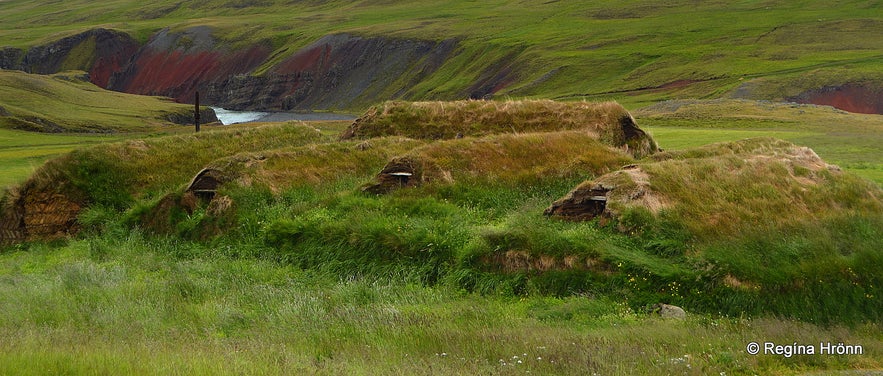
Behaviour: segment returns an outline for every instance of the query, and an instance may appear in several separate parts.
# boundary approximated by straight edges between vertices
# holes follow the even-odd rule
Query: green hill
[[[193,107],[175,103],[166,99],[113,92],[97,87],[75,72],[49,76],[29,74],[12,71],[0,71],[0,128],[56,133],[96,133],[141,132],[159,130],[162,126],[193,124]],[[205,122],[215,121],[213,113],[205,110]]]
[[[480,2],[457,0],[409,2],[402,1],[312,2],[267,1],[253,2],[208,1],[190,5],[171,1],[149,2],[119,1],[100,3],[74,1],[51,13],[53,2],[8,0],[0,10],[2,43],[10,45],[3,65],[50,71],[65,66],[90,71],[104,84],[129,92],[160,93],[189,101],[193,85],[212,92],[212,100],[234,107],[363,109],[380,101],[398,98],[411,100],[460,99],[471,97],[534,97],[564,99],[613,99],[628,105],[675,98],[816,99],[806,92],[850,85],[859,89],[851,100],[873,101],[883,81],[880,71],[882,42],[876,32],[883,24],[872,1],[780,1],[729,3],[587,2],[508,1]],[[87,33],[59,44],[52,43],[98,27],[126,32],[131,41],[113,33]],[[346,51],[356,52],[374,66],[364,66]],[[260,97],[263,104],[248,103],[242,93]],[[202,77],[189,71],[188,66],[203,67]],[[871,112],[880,104],[854,104]],[[137,57],[131,66],[124,67],[129,56]],[[128,56],[119,55],[122,48],[131,49]],[[108,82],[112,70],[119,76]],[[278,79],[288,73],[301,76]],[[59,47],[54,55],[47,46]],[[349,84],[335,86],[342,79]]]

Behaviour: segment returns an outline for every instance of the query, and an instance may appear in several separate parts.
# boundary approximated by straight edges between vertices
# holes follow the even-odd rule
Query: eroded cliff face
[[[82,70],[89,73],[91,82],[106,88],[111,74],[118,71],[126,65],[139,48],[139,43],[127,34],[117,31],[98,28],[64,38],[46,45],[33,47],[26,51],[13,48],[4,48],[0,53],[0,68],[7,69],[21,70],[29,73],[48,74],[69,70]]]
[[[787,99],[794,102],[807,104],[828,105],[849,112],[871,114],[883,114],[883,88],[872,83],[847,83],[847,84],[836,86],[828,86],[804,92],[797,96],[788,98]]]
[[[344,34],[325,36],[295,53],[260,76],[228,75],[209,84],[206,88],[206,98],[213,103],[221,104],[230,109],[296,110],[344,108],[357,104],[367,105],[382,98],[401,97],[407,93],[408,89],[435,72],[457,48],[454,39],[437,42],[382,38],[366,38]]]
[[[218,43],[211,33],[211,28],[202,26],[188,29],[182,32],[172,32],[166,29],[157,33],[133,55],[126,66],[113,74],[107,85],[109,89],[137,94],[169,96],[180,102],[193,103],[195,91],[228,77],[250,73],[268,58],[271,51],[269,47],[262,45],[257,45],[241,50],[229,50]],[[202,103],[221,105],[207,99]]]
[[[25,50],[0,46],[0,68],[45,74],[74,69],[88,71],[91,82],[103,88],[137,94],[169,96],[180,102],[193,104],[195,91],[200,90],[202,103],[237,110],[318,110],[363,108],[390,99],[420,100],[431,99],[490,99],[514,89],[528,70],[523,63],[524,48],[511,47],[493,54],[504,58],[488,59],[484,52],[461,48],[457,40],[425,40],[390,37],[369,37],[347,34],[327,35],[298,50],[276,49],[269,40],[240,48],[216,37],[211,27],[198,26],[180,30],[162,29],[142,45],[126,33],[98,28]],[[806,91],[796,96],[778,99],[806,103],[830,105],[851,112],[882,114],[883,108],[880,83],[876,81],[831,85]],[[471,75],[471,80],[457,80],[463,87],[446,87],[439,93],[425,84],[431,80],[438,81],[437,72],[449,63],[459,67],[456,73],[460,79]],[[758,99],[748,89],[744,97]],[[463,61],[480,62],[463,68]]]
[[[344,108],[369,105],[384,99],[407,97],[410,89],[434,73],[456,52],[456,40],[431,41],[377,37],[369,38],[346,34],[328,35],[293,53],[259,75],[254,74],[274,53],[269,42],[256,44],[243,49],[231,49],[227,43],[216,39],[210,27],[200,26],[178,31],[162,30],[153,35],[143,46],[124,33],[103,29],[95,29],[25,51],[13,48],[0,48],[0,68],[45,74],[74,69],[88,71],[91,82],[108,89],[137,94],[167,96],[184,103],[193,103],[195,91],[200,90],[202,103],[238,110],[298,110]],[[481,82],[482,97],[492,92],[485,87],[493,83]],[[482,82],[498,74],[485,72]],[[289,53],[284,51],[275,51],[276,55]]]

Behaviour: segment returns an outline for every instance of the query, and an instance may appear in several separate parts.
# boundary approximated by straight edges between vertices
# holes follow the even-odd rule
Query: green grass
[[[22,72],[2,71],[0,77],[0,105],[8,113],[0,118],[0,128],[7,128],[56,133],[63,132],[95,133],[156,131],[162,126],[174,125],[169,116],[187,117],[193,110],[191,106],[174,103],[170,100],[157,97],[140,96],[114,92],[102,89],[77,77],[75,73],[48,76],[27,74]]]
[[[119,140],[121,136],[101,135],[50,135],[16,130],[0,129],[0,158],[3,162],[0,168],[0,187],[4,188],[22,182],[27,178],[48,159],[59,156],[74,149]]]
[[[714,143],[739,140],[748,138],[763,137],[770,137],[788,140],[792,140],[797,137],[803,137],[816,135],[816,133],[801,131],[795,131],[768,129],[749,130],[724,128],[705,128],[665,126],[656,127],[652,126],[641,127],[646,129],[660,145],[665,145],[664,150],[682,150]]]
[[[199,133],[185,133],[169,136],[130,140],[105,144],[91,148],[77,149],[58,158],[49,161],[36,171],[32,177],[22,185],[35,189],[48,189],[58,191],[89,204],[103,205],[123,209],[134,203],[136,199],[151,199],[187,183],[206,165],[213,160],[241,152],[253,152],[321,141],[325,139],[319,130],[300,123],[283,123],[254,127],[227,127]]]
[[[641,109],[637,122],[653,124],[667,152],[638,161],[587,136],[569,132],[504,134],[436,141],[391,137],[341,142],[332,135],[346,124],[284,124],[233,128],[117,142],[76,151],[50,163],[34,179],[49,188],[65,175],[93,204],[77,217],[84,232],[74,239],[17,244],[0,249],[0,306],[12,307],[1,313],[0,373],[70,372],[196,373],[443,374],[584,374],[588,371],[603,374],[799,374],[816,370],[881,368],[880,279],[880,188],[848,173],[823,172],[783,158],[798,147],[768,138],[696,147],[714,139],[766,134],[824,139],[829,122],[837,121],[847,143],[831,150],[846,150],[856,140],[875,137],[876,119],[810,108],[737,101],[698,102]],[[573,223],[544,218],[542,210],[582,181],[635,162],[651,176],[653,193],[666,196],[668,206],[659,212],[626,207],[609,220]],[[360,191],[395,156],[421,157],[450,172],[448,178],[378,196]],[[866,346],[865,355],[809,357],[748,356],[743,349],[749,341],[783,342],[841,341]],[[216,201],[183,204],[183,185],[205,166],[222,169],[236,178],[219,190]],[[682,305],[691,315],[686,321],[666,321],[646,315],[647,306],[661,302]],[[856,159],[875,160],[879,151],[857,147]],[[165,228],[151,226],[152,221],[169,220]]]
[[[827,107],[774,103],[762,101],[728,100],[712,100],[707,101],[685,100],[664,102],[634,110],[638,124],[648,129],[663,150],[682,150],[715,142],[730,141],[759,136],[775,137],[812,148],[817,154],[829,163],[838,165],[846,170],[883,185],[883,153],[878,146],[883,142],[883,119],[878,115],[852,114]]]
[[[673,158],[659,162],[643,161],[665,193],[683,200],[674,212],[626,211],[617,221],[580,223],[549,221],[540,212],[585,178],[532,175],[515,183],[496,183],[492,175],[373,196],[358,191],[385,155],[377,151],[351,152],[352,144],[324,146],[339,127],[275,127],[127,141],[72,153],[42,170],[69,174],[96,204],[78,218],[85,231],[78,238],[50,243],[23,243],[0,251],[0,373],[375,374],[623,374],[802,374],[814,371],[882,368],[880,245],[879,189],[850,175],[804,191],[781,178],[782,165],[740,162],[743,156],[697,158],[729,147],[690,148],[752,136],[774,136],[813,148],[827,161],[883,184],[880,118],[758,102],[722,101],[660,104],[635,112],[639,124],[648,128]],[[460,40],[459,54],[403,95],[424,100],[460,98],[483,72],[499,62],[512,67],[511,82],[498,95],[516,97],[615,99],[633,108],[672,98],[718,98],[740,89],[757,98],[776,99],[819,85],[880,80],[881,42],[875,3],[866,1],[666,4],[655,2],[436,1],[420,2],[282,2],[210,1],[176,6],[177,1],[70,1],[62,8],[47,2],[6,0],[0,10],[2,43],[21,48],[46,43],[97,26],[126,30],[142,42],[162,27],[212,26],[224,49],[266,42],[278,53],[255,73],[261,74],[293,51],[329,33]],[[248,164],[244,180],[219,192],[235,203],[221,214],[205,203],[179,215],[170,235],[148,235],[131,220],[166,194],[175,194],[204,165],[241,163],[229,156],[267,155],[265,166]],[[100,140],[95,138],[54,139],[12,133],[1,177],[16,182],[32,157]],[[749,341],[862,344],[867,352],[859,356],[750,356],[743,350]],[[84,130],[121,112],[51,103],[46,113],[3,102],[7,112],[85,118]],[[692,313],[686,321],[662,321],[642,312],[656,302],[679,304]],[[681,88],[655,89],[678,79],[698,81]],[[793,174],[804,177],[812,171],[797,168]],[[807,207],[787,206],[793,197]],[[78,64],[81,50],[67,63]],[[564,269],[566,258],[578,266]]]
[[[0,301],[5,308],[0,314],[0,372],[5,374],[84,373],[289,374],[524,374],[683,374],[801,374],[815,370],[879,368],[883,344],[879,326],[871,324],[848,329],[775,319],[717,318],[695,315],[684,321],[662,321],[601,297],[480,296],[444,286],[426,287],[408,277],[367,276],[342,279],[328,274],[230,254],[231,248],[206,246],[172,239],[149,239],[137,233],[112,233],[53,246],[34,244],[0,254]],[[751,341],[814,344],[825,340],[863,345],[865,354],[849,356],[749,356],[743,348]]]
[[[612,100],[627,104],[646,104],[660,99],[718,97],[748,81],[757,88],[753,98],[778,99],[810,86],[809,81],[828,84],[857,79],[880,82],[881,40],[875,33],[883,21],[873,13],[874,3],[860,0],[835,2],[788,1],[659,5],[649,1],[607,2],[486,1],[442,0],[415,2],[287,2],[278,0],[238,5],[234,2],[211,1],[183,6],[169,0],[147,3],[125,0],[97,3],[74,0],[67,9],[46,13],[47,3],[13,0],[4,2],[0,15],[5,21],[0,33],[6,44],[21,47],[44,43],[99,25],[125,31],[143,41],[154,32],[168,26],[175,30],[201,25],[212,26],[223,47],[239,48],[261,42],[274,46],[274,55],[256,73],[264,72],[294,51],[325,35],[334,33],[439,40],[453,38],[460,41],[460,52],[429,77],[406,89],[405,99],[459,99],[484,71],[496,66],[509,67],[511,83],[497,94],[501,96]],[[654,89],[680,79],[698,82],[682,88]],[[372,103],[361,103],[353,106],[364,109]],[[811,74],[815,79],[800,81]]]

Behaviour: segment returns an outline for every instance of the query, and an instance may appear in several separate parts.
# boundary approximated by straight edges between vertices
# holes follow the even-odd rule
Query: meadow
[[[48,75],[29,74],[17,71],[1,70],[0,75],[0,129],[11,129],[47,133],[125,133],[159,131],[174,124],[192,124],[193,107],[173,102],[166,98],[134,95],[104,90],[89,82],[82,72],[74,71]]]
[[[850,82],[880,86],[883,43],[878,0],[698,2],[494,0],[366,1],[209,0],[191,4],[169,0],[54,1],[0,0],[0,47],[30,48],[97,27],[124,31],[143,43],[159,30],[210,26],[217,51],[230,52],[260,44],[273,52],[252,75],[262,76],[294,52],[329,34],[456,42],[457,50],[440,68],[401,92],[382,92],[345,110],[366,114],[359,122],[297,122],[192,128],[171,125],[167,115],[191,108],[162,99],[106,92],[84,82],[80,71],[40,77],[0,70],[0,213],[63,197],[76,204],[75,234],[0,244],[0,374],[361,374],[810,375],[883,373],[883,193],[882,117],[781,102],[807,90]],[[605,215],[580,223],[543,215],[549,205],[597,182],[612,184]],[[863,347],[859,355],[748,354],[749,342],[819,346],[826,342]],[[466,88],[493,77],[502,83],[493,102],[434,102],[464,98]],[[208,197],[187,188],[203,168],[220,184]],[[607,99],[622,103],[648,137],[625,139],[631,119],[615,105],[590,103]],[[686,319],[666,319],[653,312],[656,303],[675,304],[687,310]],[[384,171],[414,179],[384,187]],[[377,102],[403,98],[430,102]],[[88,61],[78,54],[67,65]]]
[[[0,169],[0,187],[7,187],[21,182],[28,177],[47,160],[78,148],[85,147],[91,145],[119,140],[121,136],[117,135],[98,136],[94,135],[49,135],[24,131],[0,129],[0,157],[4,161]]]
[[[0,254],[0,302],[4,308],[0,317],[0,373],[12,375],[51,374],[331,374],[601,374],[606,375],[673,374],[701,375],[814,374],[814,370],[879,369],[883,344],[878,323],[853,326],[822,325],[770,317],[730,317],[692,314],[685,320],[662,320],[602,297],[474,294],[449,286],[430,287],[406,274],[368,274],[343,278],[331,272],[305,269],[259,257],[244,257],[231,247],[202,245],[171,238],[157,239],[126,229],[113,229],[100,236],[54,244],[31,244]],[[744,348],[750,341],[811,344],[828,341],[863,345],[865,353],[860,356],[748,355]]]
[[[880,278],[878,265],[880,211],[860,203],[874,184],[850,174],[809,196],[798,195],[801,187],[778,186],[800,209],[807,199],[810,213],[785,214],[772,191],[760,191],[774,205],[745,201],[760,215],[738,218],[729,226],[708,226],[703,209],[688,205],[666,216],[629,210],[619,223],[628,230],[594,221],[588,223],[553,221],[541,216],[542,209],[582,181],[613,166],[630,163],[627,153],[601,158],[603,147],[589,141],[578,142],[595,151],[582,172],[549,169],[555,162],[533,157],[534,133],[487,135],[445,141],[403,141],[395,138],[337,141],[349,122],[246,125],[211,129],[202,135],[178,134],[135,139],[84,149],[54,163],[57,167],[73,161],[113,161],[103,172],[128,179],[99,179],[92,185],[95,205],[80,214],[78,237],[5,246],[0,254],[0,370],[7,374],[79,373],[288,374],[812,374],[837,370],[881,369]],[[821,137],[833,121],[847,141],[874,137],[875,117],[847,115],[825,108],[799,108],[813,121],[789,123],[791,106],[735,101],[670,104],[633,111],[648,128],[668,156],[636,160],[648,173],[688,177],[694,167],[706,174],[706,181],[745,187],[744,180],[727,181],[726,171],[737,171],[740,157],[717,159],[724,150],[790,149],[784,142],[767,139],[708,145],[752,136],[778,136],[787,139]],[[391,157],[412,149],[411,155],[434,159],[443,166],[461,166],[451,179],[379,196],[359,192]],[[250,178],[239,178],[218,193],[234,204],[226,209],[199,204],[191,212],[177,207],[163,212],[164,195],[180,197],[182,186],[203,165],[226,168]],[[578,256],[596,260],[597,272],[507,270],[487,261],[516,249],[538,256]],[[744,348],[751,342],[815,344],[828,341],[863,346],[862,355],[749,355]],[[490,165],[509,165],[511,158],[526,158],[540,169],[470,176]],[[650,305],[663,301],[684,306],[689,312],[685,321],[650,315]],[[573,146],[569,130],[544,136],[545,148],[560,156]],[[879,163],[879,150],[858,148],[853,158]],[[827,213],[830,204],[813,195],[828,192],[846,207]],[[769,111],[768,119],[749,123],[733,114]],[[156,167],[189,154],[184,163],[160,173]],[[736,174],[782,185],[775,176]],[[102,190],[101,183],[124,182],[126,189]],[[156,225],[154,217],[171,219],[170,225]],[[658,189],[684,189],[659,182]],[[720,106],[739,107],[724,114]],[[498,148],[476,148],[475,145],[499,145]]]
[[[883,158],[878,147],[883,141],[880,116],[848,113],[831,107],[757,101],[716,99],[712,100],[675,100],[635,109],[634,114],[643,128],[648,128],[658,142],[667,149],[677,150],[719,142],[759,136],[775,137],[810,147],[824,159],[851,172],[883,185]]]

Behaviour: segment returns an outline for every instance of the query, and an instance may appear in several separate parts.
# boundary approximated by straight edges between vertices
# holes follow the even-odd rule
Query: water
[[[269,112],[241,111],[228,110],[217,107],[211,107],[215,112],[217,117],[222,124],[227,125],[239,123],[256,122],[281,122],[293,120],[310,121],[333,120],[353,120],[357,117],[349,114],[331,113],[311,113]]]
[[[239,123],[254,122],[268,115],[270,113],[261,112],[234,111],[216,107],[212,107],[218,119],[222,124],[227,125]]]

